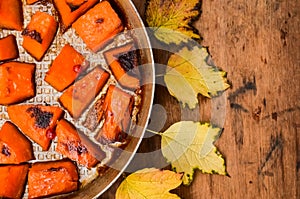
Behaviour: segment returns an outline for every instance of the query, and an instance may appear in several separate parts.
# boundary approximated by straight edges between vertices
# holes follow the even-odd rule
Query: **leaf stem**
[[[160,135],[160,133],[149,129],[146,129],[146,131],[147,131],[154,134],[159,135]]]

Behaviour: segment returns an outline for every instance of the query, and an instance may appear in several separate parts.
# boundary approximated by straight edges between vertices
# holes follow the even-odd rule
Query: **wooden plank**
[[[228,72],[228,78],[232,83],[232,87],[224,93],[226,110],[226,117],[224,127],[224,132],[216,144],[226,159],[227,169],[230,177],[201,174],[198,170],[190,187],[183,186],[174,191],[182,198],[294,198],[300,198],[300,133],[300,104],[299,100],[300,92],[300,12],[299,1],[277,0],[254,1],[236,0],[215,0],[211,1],[203,1],[201,18],[194,24],[203,37],[202,45],[207,46],[217,66]],[[164,130],[173,123],[182,119],[208,121],[211,116],[207,113],[211,103],[207,99],[199,97],[200,105],[196,112],[181,108],[174,98],[170,96],[163,84],[156,87],[155,101],[167,117],[163,125],[160,122],[158,116],[151,117],[152,126],[162,126],[160,130]],[[139,150],[140,153],[144,153],[159,150],[159,138],[155,136],[144,140]],[[157,162],[147,159],[134,161],[132,166],[149,167],[160,165],[164,165],[164,160],[158,156]],[[100,198],[113,198],[116,190],[123,178],[122,177]],[[157,63],[166,64],[167,56],[158,50],[154,50]],[[133,0],[144,17],[144,10],[145,0]],[[160,68],[157,73],[163,73]]]

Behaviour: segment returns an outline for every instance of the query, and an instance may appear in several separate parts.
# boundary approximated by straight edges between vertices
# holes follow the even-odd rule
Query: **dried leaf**
[[[196,39],[200,39],[199,34],[195,33],[195,29],[190,26],[191,20],[195,18],[199,15],[199,10],[195,9],[199,3],[199,0],[150,0],[147,7],[146,14],[146,20],[149,26],[154,32],[155,37],[159,40],[167,44],[173,43],[178,44],[182,42],[186,42],[192,38]]]
[[[165,158],[171,163],[172,167],[176,172],[180,173],[184,173],[183,178],[183,184],[187,185],[190,184],[193,178],[194,169],[200,169],[204,173],[208,173],[212,174],[215,173],[223,175],[226,175],[225,166],[225,162],[221,155],[213,144],[218,137],[221,131],[221,128],[215,128],[210,125],[206,123],[202,124],[198,122],[187,121],[183,121],[174,124],[170,127],[163,133],[159,133],[162,136],[161,145],[162,152]]]
[[[178,100],[183,103],[184,107],[186,103],[190,108],[195,108],[198,103],[197,97],[199,93],[207,97],[212,97],[217,95],[221,91],[226,90],[229,86],[225,77],[227,72],[221,71],[214,67],[207,64],[208,53],[206,48],[202,48],[196,45],[191,51],[186,46],[176,54],[174,54],[169,58],[168,63],[168,67],[164,78],[168,89],[171,95],[173,95]]]
[[[181,198],[174,194],[169,193],[169,191],[178,187],[182,183],[181,179],[182,175],[168,170],[160,170],[153,168],[148,168],[136,172],[128,176],[121,184],[118,188],[116,194],[116,199],[176,199]]]

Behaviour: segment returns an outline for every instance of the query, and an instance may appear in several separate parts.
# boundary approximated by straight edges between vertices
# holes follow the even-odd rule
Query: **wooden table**
[[[225,101],[226,115],[223,134],[215,144],[226,159],[227,171],[231,177],[203,174],[197,170],[193,183],[189,186],[183,186],[173,191],[183,198],[291,198],[300,198],[300,90],[300,2],[296,0],[276,0],[256,1],[234,0],[204,0],[202,7],[202,14],[199,20],[194,24],[203,37],[202,45],[207,46],[216,65],[227,72],[232,87],[223,94]],[[154,113],[151,118],[150,128],[157,130],[164,130],[180,119],[199,121],[210,121],[211,115],[211,100],[199,96],[199,107],[192,111],[182,108],[178,102],[171,96],[163,85],[157,85],[154,103],[157,110],[162,110],[166,117],[166,122]],[[160,138],[155,136],[143,140],[138,153],[144,153],[160,149]],[[154,155],[153,159],[134,161],[131,166],[146,167],[157,167],[164,163],[162,155]],[[117,187],[124,178],[120,178],[101,198],[113,198]],[[159,50],[154,50],[156,62],[166,64],[168,56]],[[144,19],[145,0],[133,0]],[[159,67],[157,73],[163,72]],[[161,77],[157,77],[157,81],[161,81]]]

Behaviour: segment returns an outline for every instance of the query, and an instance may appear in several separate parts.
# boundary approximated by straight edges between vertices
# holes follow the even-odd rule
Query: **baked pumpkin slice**
[[[10,34],[11,35],[9,35],[5,37],[0,39],[0,61],[4,61],[18,58],[19,56],[18,46],[17,45],[16,38],[15,36]]]
[[[108,1],[102,1],[95,6],[91,9],[85,14],[80,17],[72,26],[75,30],[77,34],[81,37],[89,49],[96,52],[105,46],[105,44],[109,42],[114,36],[123,30],[122,22],[118,15],[112,7]]]
[[[137,67],[138,65],[137,51],[133,42],[121,46],[113,49],[107,50],[109,51],[104,52],[104,56],[106,60],[106,61],[117,80],[120,85],[129,89],[134,90],[138,89],[140,85],[139,76],[139,72]]]
[[[100,131],[95,137],[95,139],[102,143],[109,143],[119,141],[123,141],[123,137],[125,137],[129,127],[131,120],[131,116],[133,105],[133,96],[118,88],[112,85],[110,85],[108,90],[104,101],[102,107],[105,121]]]
[[[59,100],[62,105],[63,106],[67,109],[71,116],[76,119],[79,118],[82,113],[97,95],[106,83],[109,77],[109,73],[103,70],[99,67],[96,67],[85,76],[81,79],[75,82],[72,86],[68,87],[60,97]]]
[[[0,28],[18,30],[22,30],[23,26],[23,17],[22,0],[0,0]]]
[[[74,82],[75,80],[80,74],[82,72],[87,68],[88,64],[83,55],[82,55],[73,48],[70,44],[66,44],[62,49],[60,53],[54,60],[50,68],[47,72],[45,77],[45,81],[47,82],[57,90],[62,91]]]
[[[6,122],[5,122],[0,131],[0,164],[17,164],[28,161],[34,159],[33,150],[31,142],[21,133],[15,125],[8,121]]]
[[[20,102],[22,102],[35,96],[35,64],[28,63],[14,62],[8,62],[0,65],[0,105],[8,105]]]
[[[62,30],[64,31],[72,25],[72,23],[87,11],[96,4],[100,0],[54,0],[53,3],[59,14],[61,20],[62,26]]]
[[[38,198],[55,195],[67,193],[75,191],[79,188],[79,177],[76,165],[72,161],[65,159],[62,160],[45,162],[41,162],[35,163],[32,166],[29,170],[28,177],[28,198]]]
[[[27,164],[23,164],[19,165],[12,165],[0,166],[0,198],[22,198],[23,193],[24,193],[27,176],[29,165]]]
[[[38,61],[40,61],[43,57],[50,46],[54,38],[57,31],[57,22],[56,22],[54,17],[44,12],[37,11],[32,17],[31,20],[26,28],[22,31],[23,39],[23,44],[22,44],[26,51]]]
[[[23,105],[17,105],[7,106],[7,110],[10,120],[20,128],[22,132],[34,141],[41,146],[44,151],[48,149],[53,138],[54,130],[56,126],[57,121],[61,118],[63,114],[63,110],[59,107],[53,106],[33,105],[25,104]]]
[[[99,154],[95,157],[90,151],[91,146],[92,148],[92,142],[88,143],[88,139],[82,139],[83,135],[78,132],[74,126],[66,120],[62,119],[58,123],[56,130],[56,134],[58,138],[56,150],[58,152],[72,160],[77,162],[79,164],[87,167],[90,168],[94,166],[105,157],[104,151],[103,153],[101,149],[96,153]]]

